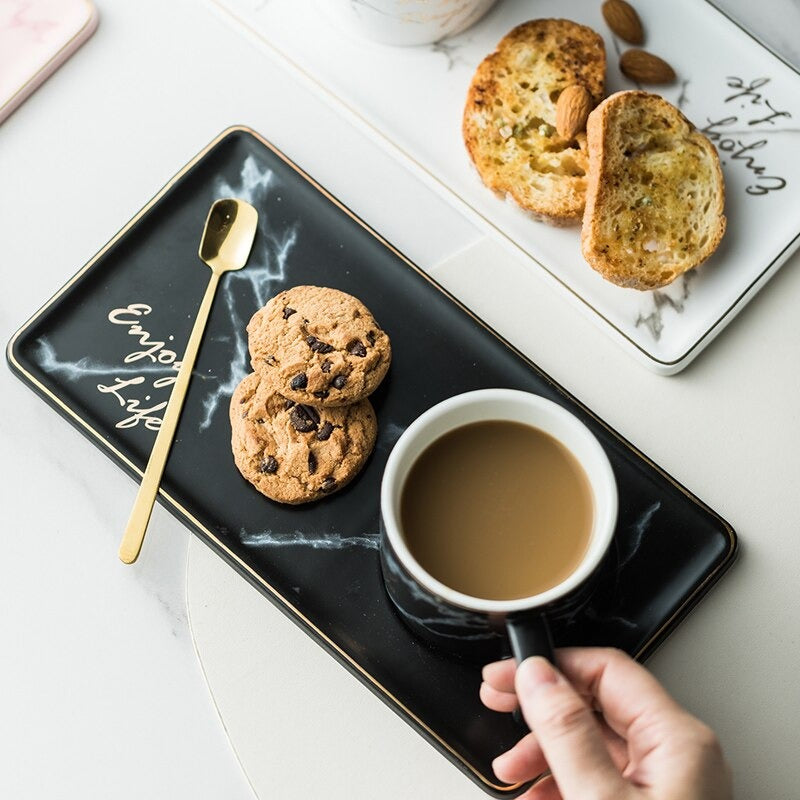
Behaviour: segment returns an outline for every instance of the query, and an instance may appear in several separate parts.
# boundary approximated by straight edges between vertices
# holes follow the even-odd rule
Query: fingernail
[[[555,684],[558,680],[558,676],[553,666],[544,658],[540,656],[534,656],[526,659],[518,668],[516,678],[518,686],[522,689],[532,690],[547,685]]]
[[[492,770],[499,778],[502,771],[503,765],[506,759],[507,753],[504,753],[494,759],[492,763]]]

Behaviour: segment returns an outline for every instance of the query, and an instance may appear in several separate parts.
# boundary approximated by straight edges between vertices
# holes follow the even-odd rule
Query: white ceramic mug
[[[484,658],[492,656],[499,641],[507,637],[512,653],[519,661],[533,654],[553,658],[547,617],[564,611],[582,600],[612,541],[616,526],[618,501],[616,483],[610,462],[598,440],[578,418],[558,404],[534,394],[508,389],[486,389],[458,395],[439,403],[416,419],[399,438],[387,461],[381,488],[381,563],[388,594],[405,621],[417,634],[437,645],[460,655]],[[443,435],[466,424],[492,420],[506,420],[529,425],[549,434],[573,454],[585,471],[592,495],[593,519],[587,552],[575,570],[557,585],[531,597],[509,600],[494,600],[470,596],[449,587],[427,572],[412,555],[404,539],[400,519],[401,496],[408,472],[422,452]],[[458,539],[453,537],[453,557],[458,558]]]
[[[340,21],[349,29],[369,39],[390,45],[417,45],[435,42],[462,32],[479,20],[495,4],[496,0],[322,0],[320,8]]]

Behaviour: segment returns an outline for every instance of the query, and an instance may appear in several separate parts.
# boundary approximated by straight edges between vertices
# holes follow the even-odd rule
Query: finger
[[[525,719],[536,737],[564,800],[581,800],[600,785],[608,796],[624,796],[627,786],[611,759],[594,714],[566,679],[547,661],[540,657],[533,657],[525,660],[517,669],[515,686]]]
[[[483,667],[482,674],[483,680],[497,690],[510,693],[515,692],[514,679],[516,668],[516,662],[512,659],[505,659],[505,660],[493,662]]]
[[[676,764],[684,763],[693,741],[702,734],[705,726],[680,707],[647,670],[620,651],[612,650],[578,648],[560,652],[560,662],[569,678],[597,698],[607,724],[627,742],[629,762],[623,774],[643,785],[658,781],[658,776],[673,772]]]
[[[541,749],[534,733],[528,733],[509,750],[494,759],[492,766],[496,776],[501,780],[510,783],[524,782],[534,778],[546,771],[548,767]]]
[[[601,717],[598,721],[599,725],[606,747],[617,770],[622,774],[629,764],[630,758],[628,748],[628,743],[611,729],[605,721]]]
[[[497,691],[515,695],[514,679],[516,670],[516,662],[512,659],[506,659],[494,662],[484,666],[482,672],[483,682],[487,684]],[[582,694],[589,705],[592,705],[593,699],[588,691],[584,691]]]
[[[517,696],[513,693],[503,692],[499,691],[486,682],[482,682],[479,692],[481,700],[486,707],[495,711],[509,713],[514,711],[518,706]]]
[[[602,710],[604,718],[613,731],[625,739],[636,738],[637,726],[641,729],[646,728],[653,719],[666,720],[685,717],[685,713],[648,670],[619,650],[603,648],[567,648],[558,651],[558,662],[562,671],[578,692],[588,693],[597,700]]]
[[[563,800],[562,796],[558,789],[556,782],[551,775],[547,775],[539,781],[520,797],[516,800]]]
[[[530,780],[548,769],[547,763],[534,733],[529,733],[507,751],[496,758],[493,763],[493,768],[498,778],[510,784]],[[600,722],[600,730],[605,744],[614,765],[620,774],[628,767],[629,761],[627,743],[604,723]]]
[[[693,775],[698,797],[732,797],[731,789],[721,792],[720,778],[726,773],[725,760],[718,739],[712,730],[685,711],[683,718],[677,717],[667,723],[656,718],[646,732],[630,743],[631,763],[624,773],[625,777],[642,786],[666,786],[675,781],[675,775]],[[703,779],[710,779],[710,784],[705,787]]]

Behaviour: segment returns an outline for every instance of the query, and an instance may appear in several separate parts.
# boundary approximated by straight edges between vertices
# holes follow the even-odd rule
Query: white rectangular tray
[[[662,290],[643,292],[619,288],[603,280],[582,260],[578,229],[559,229],[534,221],[511,203],[503,202],[482,185],[467,156],[461,138],[461,117],[467,88],[476,66],[512,26],[533,17],[565,17],[591,26],[605,37],[608,60],[607,92],[637,87],[619,72],[618,57],[627,45],[612,35],[602,19],[599,0],[538,0],[530,2],[501,1],[481,22],[458,37],[424,47],[400,48],[371,43],[339,28],[328,3],[287,0],[213,0],[230,18],[309,78],[320,91],[350,113],[354,122],[367,129],[484,231],[529,257],[529,262],[641,362],[661,374],[673,374],[687,365],[730,321],[800,244],[800,74],[706,0],[635,0],[646,30],[645,48],[669,60],[679,76],[675,85],[656,89],[708,134],[719,149],[726,183],[727,232],[718,251],[706,263]]]

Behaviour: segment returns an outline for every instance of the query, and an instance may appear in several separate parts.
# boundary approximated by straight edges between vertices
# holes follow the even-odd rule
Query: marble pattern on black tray
[[[378,567],[378,489],[385,460],[394,442],[410,421],[438,401],[459,392],[495,385],[534,391],[569,407],[595,431],[610,456],[620,489],[620,518],[613,551],[589,605],[555,627],[556,643],[613,644],[643,658],[656,647],[733,561],[736,536],[727,524],[656,467],[466,311],[257,136],[235,128],[219,138],[137,217],[135,224],[115,239],[15,336],[9,349],[9,362],[21,377],[132,474],[143,469],[208,274],[195,253],[209,204],[221,195],[245,198],[259,210],[259,229],[248,268],[223,277],[162,485],[165,505],[487,792],[497,795],[515,795],[521,788],[500,786],[491,772],[491,759],[517,739],[520,731],[509,717],[487,711],[478,702],[479,668],[428,648],[413,638],[387,602]],[[337,495],[305,506],[284,507],[262,498],[238,474],[231,459],[227,403],[234,386],[249,369],[244,327],[252,313],[281,288],[306,283],[334,286],[361,297],[393,339],[394,360],[388,376],[373,398],[380,426],[377,447],[359,478]]]

